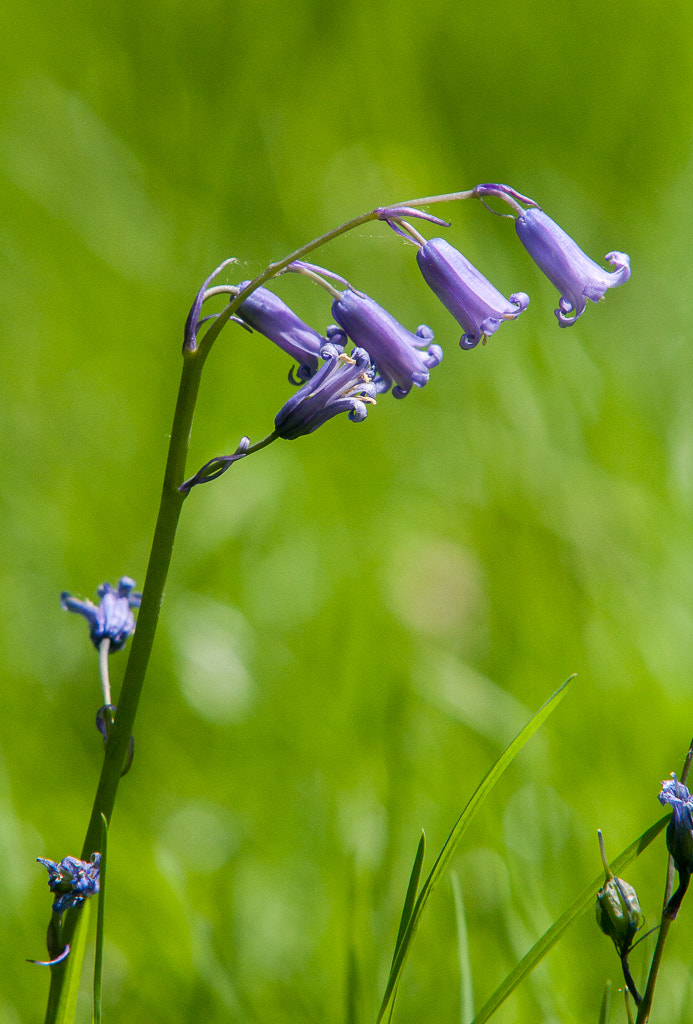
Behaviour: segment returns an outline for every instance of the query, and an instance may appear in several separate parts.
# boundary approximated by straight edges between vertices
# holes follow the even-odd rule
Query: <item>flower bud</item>
[[[612,939],[622,960],[626,959],[636,933],[643,923],[643,917],[637,895],[633,887],[623,880],[613,875],[607,860],[602,833],[598,829],[598,838],[601,856],[605,872],[605,883],[597,894],[596,911],[597,922],[602,931]]]
[[[611,875],[597,894],[596,909],[597,922],[602,931],[612,939],[620,956],[630,949],[634,936],[643,923],[643,917],[635,889],[622,879]]]

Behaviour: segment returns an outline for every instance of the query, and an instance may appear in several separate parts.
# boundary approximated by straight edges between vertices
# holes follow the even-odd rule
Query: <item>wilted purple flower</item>
[[[678,781],[676,775],[672,773],[671,779],[662,782],[658,799],[663,805],[670,804],[673,812],[666,831],[667,848],[674,861],[675,866],[679,874],[680,883],[678,889],[671,898],[667,907],[668,917],[675,918],[688,886],[693,868],[693,799],[686,785]]]
[[[320,353],[327,340],[297,316],[281,299],[268,289],[259,286],[239,306],[237,314],[246,324],[272,341],[299,363],[297,374],[298,381],[305,382],[317,372]],[[246,281],[237,286],[240,291],[250,282]]]
[[[587,299],[596,302],[603,298],[606,290],[626,282],[630,276],[630,259],[627,254],[615,251],[607,254],[605,258],[616,269],[607,272],[584,253],[573,239],[541,209],[535,201],[502,184],[479,185],[474,191],[483,200],[483,196],[495,196],[505,201],[516,213],[515,227],[520,240],[538,266],[561,293],[559,307],[555,312],[561,327],[571,326],[584,313]],[[520,203],[528,205],[530,209],[524,209]]]
[[[100,853],[94,853],[89,863],[70,856],[66,857],[58,863],[45,858],[37,858],[37,861],[45,866],[49,875],[49,887],[51,892],[58,894],[52,906],[53,911],[59,914],[81,903],[85,899],[99,892]]]
[[[472,349],[483,339],[493,334],[504,321],[514,319],[528,307],[529,297],[524,293],[515,293],[508,299],[469,262],[466,257],[442,238],[433,238],[424,243],[417,251],[417,261],[426,282],[448,310],[465,330],[459,345],[465,349]]]
[[[368,296],[347,287],[332,304],[332,313],[339,324],[356,345],[366,350],[374,362],[378,377],[376,387],[379,392],[386,392],[394,384],[392,395],[400,399],[408,394],[412,386],[423,387],[429,380],[429,370],[439,364],[443,355],[441,347],[432,343],[433,333],[426,325],[419,326],[415,334],[406,329],[388,312]]]
[[[136,625],[132,610],[140,606],[142,594],[134,592],[135,582],[127,576],[122,576],[116,589],[108,583],[103,583],[96,592],[101,599],[98,607],[88,600],[80,600],[65,592],[61,593],[61,604],[64,609],[82,615],[89,623],[91,639],[97,649],[104,638],[110,641],[110,652],[117,651],[123,647],[127,639],[135,630]]]
[[[357,423],[367,416],[367,404],[375,404],[376,389],[372,379],[373,374],[368,353],[364,349],[354,348],[348,357],[338,346],[327,343],[324,347],[321,354],[325,362],[312,378],[299,389],[280,410],[275,419],[275,432],[281,437],[290,440],[312,432],[328,420],[343,411],[347,411],[350,420]]]

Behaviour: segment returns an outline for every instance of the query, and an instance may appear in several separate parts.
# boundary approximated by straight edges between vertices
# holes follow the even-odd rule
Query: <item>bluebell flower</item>
[[[127,576],[122,576],[116,589],[108,583],[103,583],[96,592],[101,599],[98,607],[88,600],[80,600],[65,592],[61,593],[61,604],[64,609],[82,615],[89,623],[90,637],[97,649],[105,638],[110,641],[110,652],[117,651],[123,647],[127,639],[135,630],[136,625],[132,610],[140,606],[141,594],[134,592],[135,582]]]
[[[438,298],[463,328],[465,332],[460,341],[462,349],[473,349],[481,340],[495,333],[503,321],[515,319],[529,305],[529,297],[524,293],[519,292],[512,295],[509,300],[468,261],[466,257],[442,238],[433,238],[424,243],[417,251],[417,261],[424,278]]]
[[[516,231],[522,243],[541,270],[561,293],[559,307],[555,311],[560,327],[571,326],[584,313],[587,299],[596,302],[602,299],[608,289],[625,283],[631,275],[629,255],[616,251],[608,253],[605,258],[615,269],[611,272],[602,268],[583,252],[574,240],[540,208],[529,208],[516,219]]]
[[[671,779],[663,781],[661,790],[658,797],[661,804],[671,804],[673,813],[667,829],[667,845],[678,871],[681,865],[689,871],[693,870],[693,799],[686,785],[678,781],[676,775],[672,774]]]
[[[515,225],[518,236],[535,263],[561,293],[559,308],[554,311],[562,328],[575,323],[585,310],[587,300],[594,302],[601,300],[608,289],[625,283],[630,277],[630,259],[627,254],[615,251],[607,254],[605,258],[615,269],[608,272],[585,254],[575,241],[532,200],[505,185],[489,184],[477,186],[475,193],[483,200],[483,196],[495,196],[505,201],[516,213]],[[528,205],[529,209],[524,209],[521,203]]]
[[[433,333],[429,327],[421,325],[414,334],[408,330],[387,311],[366,295],[347,287],[332,304],[332,313],[337,322],[358,347],[366,350],[375,365],[377,374],[376,385],[378,392],[386,392],[394,384],[392,392],[394,397],[401,398],[407,395],[413,386],[422,387],[429,381],[430,369],[439,364],[443,355],[441,347],[432,343]]]
[[[693,868],[693,799],[686,785],[678,781],[676,775],[672,773],[671,779],[662,782],[658,799],[663,805],[670,804],[673,812],[666,831],[667,847],[679,874],[680,883],[678,889],[671,898],[667,907],[668,917],[675,918],[688,886]]]
[[[299,389],[280,410],[275,419],[275,431],[278,436],[290,440],[312,432],[335,415],[346,411],[352,423],[362,421],[367,416],[367,404],[375,404],[376,389],[373,380],[373,372],[368,354],[364,349],[354,348],[348,357],[340,347],[329,343],[324,346],[321,355],[325,361],[312,378]]]
[[[239,306],[237,314],[247,325],[265,336],[298,362],[297,382],[305,382],[318,371],[320,352],[328,340],[302,320],[277,296],[266,288],[258,287]],[[250,283],[246,280],[237,286],[240,291]]]
[[[90,863],[68,856],[58,863],[45,858],[37,858],[38,862],[44,865],[48,871],[50,891],[57,894],[52,907],[53,911],[59,914],[81,903],[87,898],[99,892],[100,853],[93,853]]]

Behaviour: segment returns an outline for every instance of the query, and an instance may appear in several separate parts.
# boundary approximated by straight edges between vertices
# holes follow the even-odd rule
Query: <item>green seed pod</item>
[[[623,880],[611,875],[597,894],[596,907],[597,922],[602,931],[612,939],[620,956],[624,955],[630,949],[634,936],[643,923],[643,917],[635,889]]]
[[[598,835],[601,857],[605,872],[605,883],[597,894],[596,905],[596,914],[597,922],[602,931],[612,939],[621,958],[626,956],[631,947],[633,938],[644,921],[637,895],[634,888],[622,879],[614,876],[610,869],[606,855],[602,833],[598,829]]]

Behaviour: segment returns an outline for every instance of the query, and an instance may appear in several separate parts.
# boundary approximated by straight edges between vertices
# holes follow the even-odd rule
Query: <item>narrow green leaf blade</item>
[[[556,943],[571,924],[583,913],[594,905],[597,893],[603,883],[604,875],[601,871],[596,879],[585,888],[574,902],[541,937],[516,966],[484,1005],[471,1024],[484,1024],[522,981],[537,965]],[[647,847],[665,827],[671,815],[666,814],[648,829],[610,864],[613,873],[617,874]]]
[[[413,911],[418,892],[418,888],[425,852],[425,835],[422,831],[410,877],[406,894],[393,956],[393,965]]]
[[[440,852],[419,894],[405,930],[396,948],[390,974],[376,1024],[380,1024],[394,996],[406,958],[429,896],[437,884],[461,840],[469,827],[474,816],[493,788],[515,757],[556,708],[565,695],[573,676],[570,676],[542,706],[501,755],[479,785],[457,821]]]
[[[606,983],[601,1005],[599,1019],[599,1024],[609,1024],[611,1003],[611,980],[609,979]]]
[[[473,983],[468,933],[462,890],[457,872],[453,871],[450,876],[453,891],[458,941],[458,961],[460,973],[460,1014],[461,1024],[467,1024],[474,1018],[474,1006]]]
[[[56,1013],[54,1018],[55,1024],[74,1024],[76,1008],[83,963],[85,955],[90,911],[90,900],[85,900],[79,912],[79,918],[73,935],[70,952],[65,963],[65,979],[61,991]]]
[[[422,831],[409,880],[398,931],[388,984],[388,990],[391,982],[393,986],[391,990],[390,1007],[388,1022],[392,1021],[397,992],[399,970],[396,966],[402,942],[408,935],[407,942],[410,941],[411,936],[407,929],[416,900],[425,851],[425,833]]]
[[[101,1024],[102,1016],[101,998],[102,990],[102,978],[105,908],[107,855],[107,841],[108,823],[105,814],[101,813],[102,825],[101,853],[99,871],[99,888],[95,953],[93,995],[93,1007],[92,1020],[93,1024]]]

